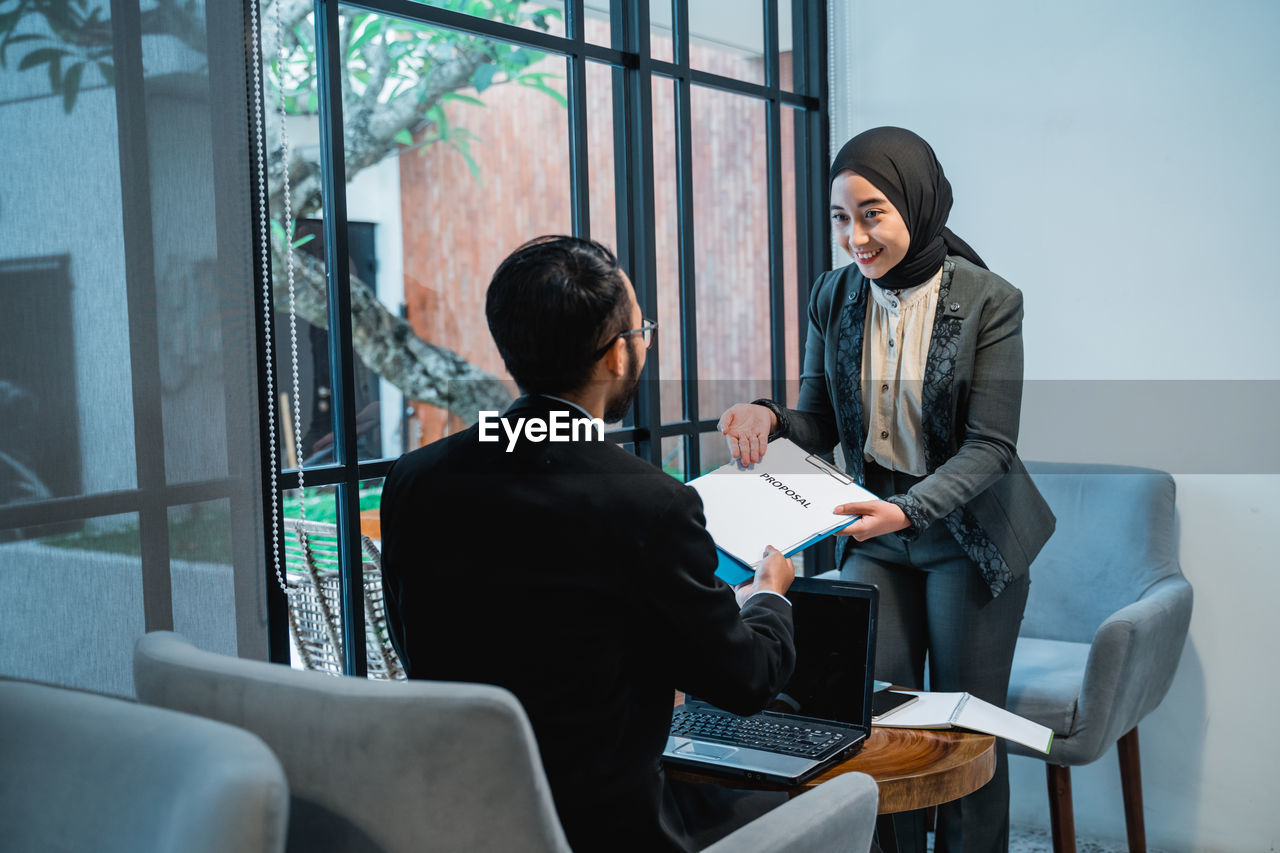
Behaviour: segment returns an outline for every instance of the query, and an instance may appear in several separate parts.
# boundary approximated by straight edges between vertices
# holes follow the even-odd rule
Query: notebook
[[[870,731],[878,591],[874,586],[844,581],[796,578],[787,596],[792,603],[796,654],[796,671],[773,705],[791,710],[767,710],[744,718],[692,697],[675,709],[663,760],[669,764],[715,773],[789,785],[800,783],[860,750]]]

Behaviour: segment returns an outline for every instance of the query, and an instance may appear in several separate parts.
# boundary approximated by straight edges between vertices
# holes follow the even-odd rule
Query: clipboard
[[[708,530],[721,554],[717,575],[732,585],[748,579],[762,561],[764,548],[770,544],[789,557],[856,521],[856,517],[835,514],[832,510],[839,504],[879,499],[856,483],[851,477],[816,455],[807,453],[788,439],[776,439],[767,445],[763,460],[746,468],[734,460],[688,483],[701,497]]]

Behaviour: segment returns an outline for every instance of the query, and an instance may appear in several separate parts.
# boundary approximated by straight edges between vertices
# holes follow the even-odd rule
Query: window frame
[[[565,0],[566,35],[559,36],[405,0],[313,0],[319,85],[325,259],[328,287],[330,389],[334,418],[334,462],[305,468],[306,487],[334,486],[340,542],[340,574],[345,672],[350,675],[367,676],[359,530],[359,484],[384,477],[397,457],[361,461],[356,445],[352,332],[342,115],[338,21],[340,6],[475,34],[564,57],[567,65],[571,222],[574,235],[591,237],[586,96],[587,62],[594,61],[612,67],[617,256],[633,280],[644,315],[660,323],[678,323],[681,330],[681,419],[662,423],[658,348],[650,350],[630,425],[608,432],[608,439],[631,446],[637,454],[660,466],[663,438],[682,438],[687,471],[700,471],[699,437],[716,429],[716,419],[699,418],[692,159],[692,92],[695,85],[756,98],[766,105],[766,159],[768,164],[769,278],[772,395],[786,399],[786,335],[783,245],[782,118],[785,106],[794,108],[795,195],[798,364],[803,362],[809,283],[829,265],[829,222],[824,214],[828,141],[827,6],[796,0],[763,0],[765,83],[750,83],[690,67],[689,0],[672,0],[673,61],[652,58],[649,0],[610,0],[611,47],[586,41],[584,0]],[[680,318],[657,317],[652,87],[655,78],[675,83]],[[287,603],[270,564],[266,568],[270,659],[289,662]],[[299,470],[282,466],[263,451],[263,508],[272,507],[272,465],[278,500],[300,486]],[[778,3],[790,1],[794,64],[790,89],[781,87]],[[270,370],[272,352],[259,306],[260,371]],[[266,554],[283,553],[283,525],[267,524]],[[263,447],[269,447],[265,396],[260,400]]]

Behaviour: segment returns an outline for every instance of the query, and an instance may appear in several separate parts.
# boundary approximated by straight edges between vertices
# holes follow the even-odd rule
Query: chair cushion
[[[1007,708],[1012,712],[1048,727],[1059,737],[1069,737],[1074,729],[1078,701],[1090,650],[1090,644],[1020,637],[1016,646],[1010,679]]]
[[[1057,518],[1056,530],[1030,567],[1031,585],[1020,634],[1043,639],[1090,642],[1099,626],[1114,612],[1135,601],[1161,579],[1179,574],[1175,520],[1175,484],[1169,473],[1127,466],[1029,462],[1026,467]]]

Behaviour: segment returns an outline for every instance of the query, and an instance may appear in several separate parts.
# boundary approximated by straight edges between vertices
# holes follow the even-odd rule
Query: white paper
[[[965,693],[937,693],[905,691],[917,693],[919,699],[885,719],[874,724],[888,727],[936,729],[954,727],[964,728],[1005,738],[1047,754],[1051,746],[1053,734],[1050,729]]]
[[[840,504],[878,499],[843,473],[784,438],[768,443],[763,460],[748,468],[743,468],[735,461],[687,483],[699,492],[703,503],[707,529],[720,549],[753,568],[762,562],[764,548],[769,544],[788,556],[811,542],[852,523],[856,517],[835,514],[832,510]]]

